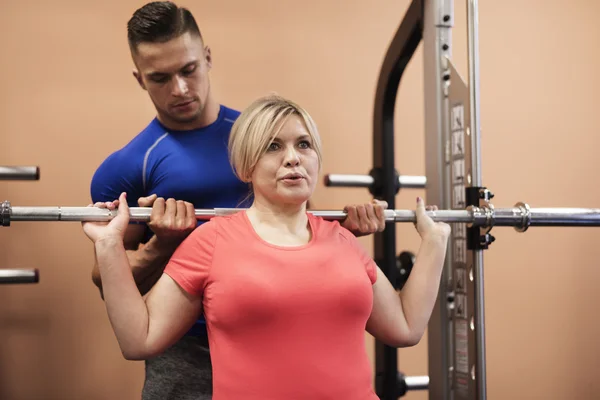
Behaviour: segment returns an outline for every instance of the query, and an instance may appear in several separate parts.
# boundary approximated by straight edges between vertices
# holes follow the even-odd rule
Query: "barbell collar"
[[[521,224],[519,225],[515,225],[514,228],[517,232],[521,232],[522,233],[526,231],[529,227],[531,223],[531,210],[528,204],[526,204],[522,202],[519,202],[514,206],[520,209],[522,217]]]

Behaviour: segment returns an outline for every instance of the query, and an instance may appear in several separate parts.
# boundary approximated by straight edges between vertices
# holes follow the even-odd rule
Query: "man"
[[[125,146],[112,154],[100,165],[92,180],[91,191],[93,203],[116,200],[121,192],[126,192],[130,206],[152,207],[151,221],[147,224],[130,224],[125,234],[124,242],[135,281],[142,295],[147,293],[160,277],[170,256],[181,242],[197,225],[193,209],[234,208],[247,206],[249,188],[235,177],[228,159],[227,144],[230,129],[240,113],[218,103],[211,92],[209,76],[212,60],[210,48],[206,46],[192,14],[170,2],[151,2],[136,11],[128,23],[128,40],[135,68],[133,74],[142,89],[146,90],[158,113],[148,126]],[[197,399],[211,399],[211,368],[205,322],[201,317],[195,327],[180,341],[160,356],[146,361],[146,374],[142,394],[142,400]],[[386,202],[347,207],[348,217],[342,224],[358,236],[384,230],[385,221],[377,218],[373,207],[387,208]],[[91,276],[102,293],[100,276],[96,264]]]

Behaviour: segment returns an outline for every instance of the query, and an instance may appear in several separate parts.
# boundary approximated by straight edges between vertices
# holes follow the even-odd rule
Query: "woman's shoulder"
[[[204,229],[214,230],[217,229],[228,228],[226,227],[245,225],[245,210],[241,210],[235,212],[214,216],[209,219],[200,226],[208,226]]]
[[[191,236],[206,238],[210,236],[215,237],[221,232],[225,231],[238,230],[244,223],[244,219],[243,212],[237,212],[231,214],[215,216],[205,221],[200,223],[194,231]]]
[[[336,220],[328,220],[318,215],[308,212],[309,217],[311,224],[319,234],[319,236],[324,237],[339,237],[346,238],[353,235],[352,233],[341,225],[340,221]]]

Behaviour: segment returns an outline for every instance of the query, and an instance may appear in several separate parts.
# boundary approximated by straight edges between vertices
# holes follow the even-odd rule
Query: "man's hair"
[[[189,32],[197,35],[202,38],[200,31],[193,15],[188,9],[178,6],[170,1],[157,1],[148,3],[135,11],[127,24],[128,41],[131,50],[135,52],[138,44],[145,42],[156,43],[165,42]]]

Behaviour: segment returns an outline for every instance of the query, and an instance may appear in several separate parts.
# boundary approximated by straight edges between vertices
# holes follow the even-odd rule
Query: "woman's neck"
[[[248,210],[249,214],[256,218],[257,221],[261,223],[266,224],[274,228],[276,227],[291,232],[302,231],[300,230],[306,229],[308,218],[306,214],[306,209],[305,205],[292,204],[277,206],[256,199]]]
[[[305,204],[300,205],[296,204],[292,204],[281,206],[276,206],[255,199],[251,207],[247,210],[247,214],[255,230],[261,238],[271,243],[281,245],[295,245],[304,244],[310,241],[311,235]]]

